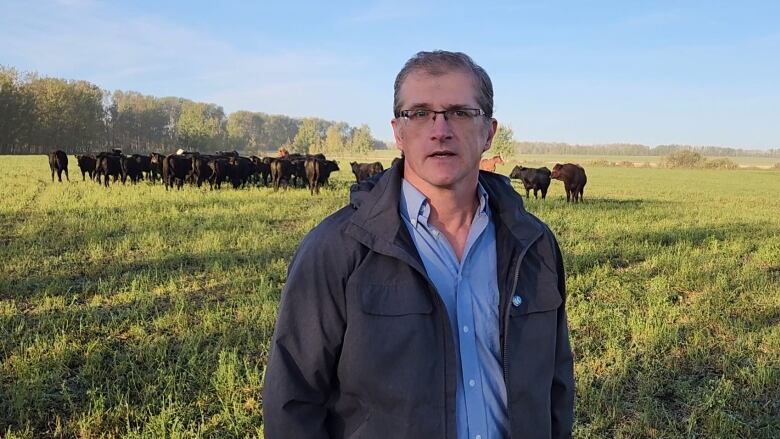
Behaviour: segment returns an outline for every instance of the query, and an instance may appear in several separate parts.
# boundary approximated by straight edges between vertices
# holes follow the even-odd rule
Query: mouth
[[[450,151],[442,150],[440,151],[436,151],[429,155],[430,158],[443,158],[455,156],[456,154]]]

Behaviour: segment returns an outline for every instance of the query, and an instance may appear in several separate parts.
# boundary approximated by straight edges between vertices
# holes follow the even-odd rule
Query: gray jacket
[[[403,164],[353,188],[350,204],[325,219],[304,238],[289,267],[264,382],[263,405],[265,438],[455,438],[455,397],[457,364],[447,311],[430,280],[398,211]],[[509,429],[512,438],[570,437],[573,418],[574,392],[573,367],[565,308],[565,281],[562,258],[553,234],[543,223],[522,208],[522,200],[505,177],[481,171],[479,179],[488,194],[496,230],[501,339],[508,404]]]

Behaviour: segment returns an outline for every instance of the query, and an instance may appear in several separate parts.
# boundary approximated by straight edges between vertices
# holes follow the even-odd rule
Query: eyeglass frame
[[[402,118],[408,121],[412,120],[409,115],[411,112],[422,111],[434,114],[431,119],[427,119],[433,123],[435,123],[436,117],[439,113],[443,116],[445,121],[449,122],[450,118],[446,114],[459,111],[476,111],[479,113],[471,115],[469,120],[473,120],[480,116],[488,117],[488,114],[484,110],[477,108],[455,108],[444,110],[439,110],[439,111],[422,108],[401,110],[395,118]]]

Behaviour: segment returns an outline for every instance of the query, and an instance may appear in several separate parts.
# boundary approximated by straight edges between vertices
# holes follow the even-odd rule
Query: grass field
[[[167,193],[160,184],[104,188],[82,179],[71,162],[71,183],[51,183],[45,156],[7,157],[0,157],[0,377],[0,437],[262,437],[262,379],[287,262],[304,234],[325,216],[345,203],[352,176],[345,170],[336,175],[334,186],[315,198],[304,190],[274,191],[266,189],[208,191],[189,188]],[[698,171],[588,167],[584,205],[566,205],[561,182],[553,181],[547,201],[529,199],[527,208],[550,225],[563,247],[568,277],[568,312],[576,363],[577,397],[575,438],[778,438],[780,432],[780,171]],[[513,165],[506,163],[498,169],[506,174]]]

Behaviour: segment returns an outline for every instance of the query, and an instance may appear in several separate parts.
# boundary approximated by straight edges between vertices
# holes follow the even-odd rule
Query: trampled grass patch
[[[314,198],[304,189],[274,192],[269,188],[165,191],[161,185],[113,186],[108,189],[82,180],[72,162],[70,183],[51,183],[45,156],[0,157],[0,351],[0,437],[262,437],[262,379],[287,264],[303,235],[325,216],[344,205],[352,178],[345,161],[332,186]],[[568,312],[576,363],[577,399],[575,438],[678,437],[780,437],[780,244],[780,175],[775,171],[676,170],[610,167],[589,167],[583,205],[566,204],[561,182],[553,181],[547,200],[527,200],[527,208],[552,226],[564,251],[568,280]],[[507,162],[498,172],[508,173],[513,164]]]

